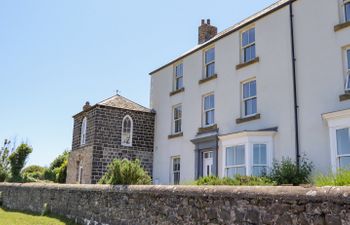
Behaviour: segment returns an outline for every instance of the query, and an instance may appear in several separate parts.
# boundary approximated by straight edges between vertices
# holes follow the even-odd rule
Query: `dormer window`
[[[86,144],[86,140],[87,126],[87,119],[85,116],[82,122],[81,129],[81,139],[80,143],[81,145],[85,145]]]
[[[123,120],[122,123],[122,129],[121,144],[124,146],[132,146],[132,141],[133,127],[133,123],[132,118],[128,115],[126,115]]]

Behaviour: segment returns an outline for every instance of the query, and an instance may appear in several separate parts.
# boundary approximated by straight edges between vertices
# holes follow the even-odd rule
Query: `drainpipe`
[[[300,153],[299,132],[299,116],[298,111],[299,111],[297,91],[296,69],[295,45],[294,32],[294,23],[293,4],[294,0],[290,0],[289,5],[290,17],[290,21],[291,41],[291,49],[292,59],[293,79],[293,89],[294,105],[295,135],[296,155],[296,162],[298,169],[300,166]]]

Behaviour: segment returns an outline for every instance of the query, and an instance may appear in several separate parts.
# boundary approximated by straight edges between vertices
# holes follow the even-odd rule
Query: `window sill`
[[[204,78],[198,81],[200,82],[197,83],[202,84],[212,80],[217,79],[218,75],[217,77],[217,74],[215,74],[209,77],[205,78]]]
[[[217,124],[212,125],[207,127],[202,127],[198,128],[198,130],[197,135],[210,132],[215,131],[219,130],[218,129]]]
[[[350,93],[345,93],[339,96],[339,100],[340,102],[348,100],[350,100]]]
[[[184,86],[183,88],[170,92],[169,96],[172,96],[185,91],[185,90]]]
[[[239,124],[252,121],[257,120],[261,118],[261,115],[259,114],[255,114],[255,115],[247,117],[241,118],[236,119],[236,124]]]
[[[173,139],[178,137],[182,137],[183,136],[183,132],[180,132],[180,133],[169,135],[168,134],[168,139]]]
[[[335,26],[334,27],[334,31],[336,32],[345,28],[350,27],[350,21],[346,22],[339,24]]]
[[[260,58],[258,57],[254,58],[253,60],[243,63],[236,65],[236,70],[239,70],[240,69],[248,66],[259,62],[260,60]]]

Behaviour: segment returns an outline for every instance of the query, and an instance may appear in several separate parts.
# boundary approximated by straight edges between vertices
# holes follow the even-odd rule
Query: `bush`
[[[55,178],[55,182],[60,183],[64,183],[66,182],[67,170],[68,160],[67,160],[63,161],[63,162],[59,168],[54,169],[54,172],[56,176]]]
[[[231,178],[225,177],[226,178],[221,178],[214,176],[211,176],[207,177],[203,177],[199,179],[194,183],[197,185],[220,185],[241,186],[262,186],[275,185],[275,183],[268,178],[266,177],[246,176],[236,176],[235,178]]]
[[[116,158],[108,167],[108,169],[105,175],[100,179],[99,184],[123,185],[142,185],[151,184],[151,177],[144,170],[141,166],[141,164],[139,160],[130,161],[126,159],[121,160],[117,159]]]
[[[22,143],[8,158],[10,163],[10,168],[11,176],[9,180],[9,181],[14,182],[22,182],[21,171],[24,166],[29,155],[32,151],[32,148],[26,144],[24,144]]]
[[[0,182],[4,182],[8,176],[8,174],[2,166],[0,164]]]
[[[55,168],[60,168],[65,161],[68,160],[69,154],[69,152],[68,151],[64,151],[64,152],[55,158],[51,163],[49,169],[52,170],[57,169]]]
[[[33,166],[29,166],[23,169],[21,173],[23,178],[33,178],[35,180],[43,180],[44,178],[44,173],[46,169],[46,168],[36,165],[31,165]]]
[[[51,181],[57,183],[64,183],[66,182],[67,170],[68,161],[69,153],[68,151],[64,151],[63,153],[59,155],[54,159],[50,165],[50,167],[45,170],[43,174],[43,178],[46,180]]]
[[[320,174],[318,175],[314,178],[314,182],[316,186],[345,186],[350,185],[350,170],[340,169],[334,174],[335,173],[330,173],[327,175]]]
[[[310,183],[310,179],[309,178],[311,174],[313,168],[313,164],[310,162],[304,157],[302,157],[300,163],[300,167],[298,168],[296,164],[289,158],[283,158],[281,162],[275,161],[273,163],[273,167],[269,176],[269,178],[277,183],[277,185],[287,184],[296,185]]]

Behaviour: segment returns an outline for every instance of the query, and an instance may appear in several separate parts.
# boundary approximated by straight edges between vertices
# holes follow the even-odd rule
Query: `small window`
[[[345,16],[345,21],[348,22],[350,21],[350,1],[348,0],[344,0],[344,8],[345,12],[344,10]]]
[[[256,54],[255,37],[255,28],[252,28],[242,33],[241,38],[241,43],[242,59],[243,63],[248,62],[256,58]]]
[[[121,144],[124,146],[132,146],[132,142],[133,126],[133,122],[131,117],[127,115],[128,116],[125,116],[122,122],[122,127]]]
[[[180,105],[173,108],[173,133],[176,134],[181,132],[182,130],[181,125],[182,127],[182,106]]]
[[[267,174],[267,151],[266,144],[254,144],[253,147],[253,160],[252,175],[255,176],[262,176]]]
[[[239,146],[230,147],[226,148],[226,163],[225,172],[227,177],[234,177],[237,175],[242,175],[242,176],[246,175],[245,155],[245,146],[243,145],[237,145]]]
[[[78,161],[77,164],[77,170],[76,174],[77,174],[76,178],[76,182],[80,184],[82,184],[83,170],[82,162],[80,161]]]
[[[205,61],[205,77],[208,78],[214,75],[215,75],[215,48],[208,49],[210,50],[205,51],[205,57],[204,55]]]
[[[257,99],[256,84],[256,80],[252,80],[245,83],[243,83],[242,92],[243,90],[243,110],[242,110],[245,117],[253,115],[257,113]]]
[[[346,73],[347,71],[346,78],[346,82],[345,89],[346,91],[350,91],[350,48],[346,50],[346,56],[347,65],[346,68],[347,66],[346,70],[347,69]]]
[[[214,95],[212,94],[205,96],[203,100],[203,112],[204,126],[209,126],[214,124],[215,108]]]
[[[174,157],[176,158],[172,158],[172,183],[175,185],[179,185],[180,183],[180,157]]]
[[[183,88],[183,65],[182,63],[177,65],[176,65],[174,69],[174,78],[175,90],[179,90],[179,89]]]
[[[80,143],[81,145],[85,145],[86,144],[86,140],[87,126],[87,119],[85,116],[82,122],[81,129],[81,139]]]
[[[349,169],[350,169],[350,135],[349,128],[345,128],[343,129],[339,129],[336,131],[337,147],[337,164],[338,168]]]

